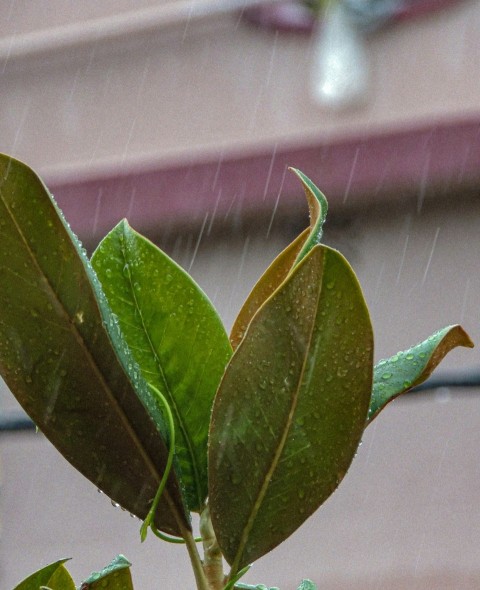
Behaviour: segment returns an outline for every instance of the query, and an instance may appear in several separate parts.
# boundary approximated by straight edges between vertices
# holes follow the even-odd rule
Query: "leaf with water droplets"
[[[252,318],[258,309],[287,277],[297,263],[311,250],[313,246],[320,243],[323,231],[323,226],[328,210],[328,205],[325,197],[309,178],[297,169],[291,168],[300,180],[304,188],[309,208],[310,218],[310,226],[305,230],[284,250],[278,255],[255,285],[242,307],[235,321],[231,331],[230,338],[234,350],[241,341]]]
[[[473,343],[466,332],[459,325],[453,325],[438,331],[426,340],[407,350],[398,353],[389,359],[380,361],[374,368],[374,378],[373,389],[368,418],[370,423],[390,401],[425,381],[448,353],[457,346],[473,347]]]
[[[210,431],[209,460],[209,503],[213,524],[219,544],[234,573],[272,549],[297,529],[335,490],[351,463],[365,426],[372,384],[372,359],[373,337],[369,314],[358,282],[351,268],[341,254],[324,246],[314,246],[277,290],[258,310],[227,368],[214,403]]]
[[[117,555],[109,565],[99,572],[94,572],[85,580],[81,583],[80,590],[133,590],[132,580],[130,570],[131,563],[122,555]]]
[[[61,559],[42,568],[29,576],[15,587],[14,590],[37,590],[43,586],[51,587],[54,590],[70,590],[69,581],[71,578],[67,572],[66,577],[62,572],[59,576],[55,578],[56,573],[60,570],[64,570],[66,571],[63,565],[69,559]],[[65,589],[58,585],[54,586],[50,586],[52,582],[62,580],[62,575],[64,581],[66,581]],[[75,585],[73,585],[73,590],[75,590]]]
[[[139,376],[127,345],[124,341],[116,318],[109,308],[97,278],[84,252],[63,218],[47,189],[35,173],[22,163],[5,156],[0,156],[0,371],[9,388],[35,423],[72,465],[121,506],[142,519],[146,516],[164,471],[168,454],[166,443],[168,434],[161,415],[143,379]],[[156,526],[177,536],[190,527],[177,480],[172,473],[157,514]]]
[[[182,486],[190,510],[201,511],[207,495],[207,448],[208,428],[214,395],[232,352],[228,337],[219,317],[209,300],[189,275],[152,243],[132,229],[124,219],[102,241],[92,257],[92,263],[111,307],[118,318],[121,329],[144,378],[161,392],[169,403],[175,422],[175,446]],[[159,399],[159,411],[164,407]]]

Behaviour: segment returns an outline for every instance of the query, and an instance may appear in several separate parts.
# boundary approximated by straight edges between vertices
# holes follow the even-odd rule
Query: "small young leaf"
[[[368,417],[370,423],[388,403],[400,395],[407,392],[427,379],[442,360],[452,349],[458,346],[470,347],[474,346],[466,332],[459,325],[453,325],[440,330],[421,343],[405,351],[400,352],[388,359],[380,361],[374,368],[374,382]]]
[[[130,570],[131,563],[122,555],[118,555],[109,565],[99,572],[94,572],[85,580],[81,583],[80,590],[133,590],[132,580]]]
[[[145,379],[162,393],[168,402],[174,418],[176,437],[175,449],[183,487],[190,510],[201,511],[207,495],[207,442],[209,421],[214,396],[232,351],[226,332],[213,306],[195,282],[172,260],[152,243],[133,230],[124,219],[103,240],[92,257],[92,263],[113,311],[117,316],[126,341]],[[158,400],[159,409],[163,412],[163,404]]]
[[[230,340],[234,349],[239,345],[253,316],[259,308],[287,277],[294,267],[315,245],[320,243],[323,231],[323,226],[328,210],[328,204],[326,198],[310,179],[297,169],[291,168],[303,184],[309,208],[310,218],[310,226],[299,235],[286,249],[281,252],[268,268],[256,284],[241,309],[235,321],[231,331]]]
[[[145,518],[164,471],[168,453],[164,421],[125,344],[116,318],[109,308],[93,269],[75,237],[71,232],[42,181],[25,165],[11,158],[0,155],[0,371],[9,388],[35,423],[72,465],[117,503],[140,518]],[[157,515],[156,527],[178,537],[190,527],[177,480],[172,472]]]
[[[317,586],[315,583],[308,579],[303,579],[300,584],[298,588],[298,590],[317,590]]]
[[[63,565],[69,559],[61,559],[42,568],[29,576],[15,587],[14,590],[38,590],[42,586],[47,586],[55,574]],[[67,585],[65,590],[69,590]],[[60,590],[56,588],[52,590]]]
[[[315,246],[254,316],[246,333],[228,365],[215,400],[210,429],[209,462],[209,503],[214,529],[223,554],[232,566],[232,575],[279,544],[298,528],[336,488],[350,465],[364,429],[372,386],[372,359],[373,337],[369,315],[357,279],[347,262],[338,252],[324,246]]]

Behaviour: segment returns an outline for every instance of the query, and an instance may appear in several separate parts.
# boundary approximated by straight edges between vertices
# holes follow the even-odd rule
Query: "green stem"
[[[182,535],[185,540],[186,545],[196,582],[197,590],[211,590],[203,568],[203,565],[198,552],[195,540],[191,532],[187,530],[182,531]]]

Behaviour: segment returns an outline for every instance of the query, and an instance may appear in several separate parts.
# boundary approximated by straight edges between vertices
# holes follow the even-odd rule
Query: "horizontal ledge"
[[[151,32],[163,28],[255,6],[262,4],[266,0],[171,0],[169,3],[85,21],[80,23],[74,23],[0,38],[0,62],[9,62],[13,60],[38,56],[40,54],[60,52],[66,49],[103,42],[119,40],[128,36]]]
[[[54,178],[45,178],[74,230],[89,244],[94,244],[123,217],[127,217],[135,228],[154,234],[176,225],[231,224],[247,216],[270,215],[278,209],[290,210],[298,204],[299,187],[292,175],[287,173],[287,166],[299,167],[326,193],[332,209],[361,206],[402,196],[417,199],[417,208],[421,206],[425,195],[435,189],[440,196],[460,187],[470,188],[480,181],[480,114],[468,120],[432,122],[412,127],[334,140],[323,138],[295,145],[273,144],[260,152],[253,146],[242,154],[225,152],[220,155],[155,165],[151,161],[148,168],[126,170],[120,165],[102,176],[86,179],[79,176],[74,180],[55,182]]]

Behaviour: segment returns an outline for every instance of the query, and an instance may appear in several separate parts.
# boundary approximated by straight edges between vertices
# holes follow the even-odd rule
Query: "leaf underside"
[[[323,503],[339,484],[352,460],[364,429],[372,385],[372,360],[373,338],[369,315],[355,275],[346,261],[338,252],[324,246],[315,246],[296,267],[287,279],[256,313],[227,368],[214,403],[210,432],[209,463],[209,502],[213,525],[223,554],[232,566],[233,573],[265,554],[289,536]]]
[[[252,318],[261,305],[267,300],[287,277],[297,263],[316,245],[320,243],[323,231],[323,224],[327,215],[328,205],[323,193],[299,170],[291,168],[301,182],[305,191],[310,215],[310,226],[305,230],[286,248],[275,259],[260,278],[245,301],[235,321],[231,331],[230,338],[234,350],[241,341]]]
[[[145,517],[164,470],[167,458],[166,433],[163,420],[123,341],[117,320],[108,307],[93,269],[40,179],[24,164],[5,156],[0,157],[0,371],[8,386],[30,417],[71,464],[122,507],[141,518]],[[189,526],[177,480],[172,473],[157,515],[157,528],[176,535]]]
[[[207,447],[208,427],[213,399],[231,353],[231,347],[225,330],[213,306],[191,277],[152,243],[133,230],[126,221],[122,221],[103,240],[92,257],[92,262],[113,312],[117,315],[122,332],[144,378],[161,392],[169,403],[175,422],[177,468],[181,476],[182,485],[190,510],[201,511],[207,495]],[[159,401],[159,410],[164,409]]]
[[[473,343],[466,332],[458,325],[453,325],[440,330],[424,341],[404,351],[400,352],[388,359],[380,361],[374,368],[374,379],[372,395],[368,416],[369,422],[373,421],[389,402],[425,381],[448,353],[458,346],[473,347]]]

